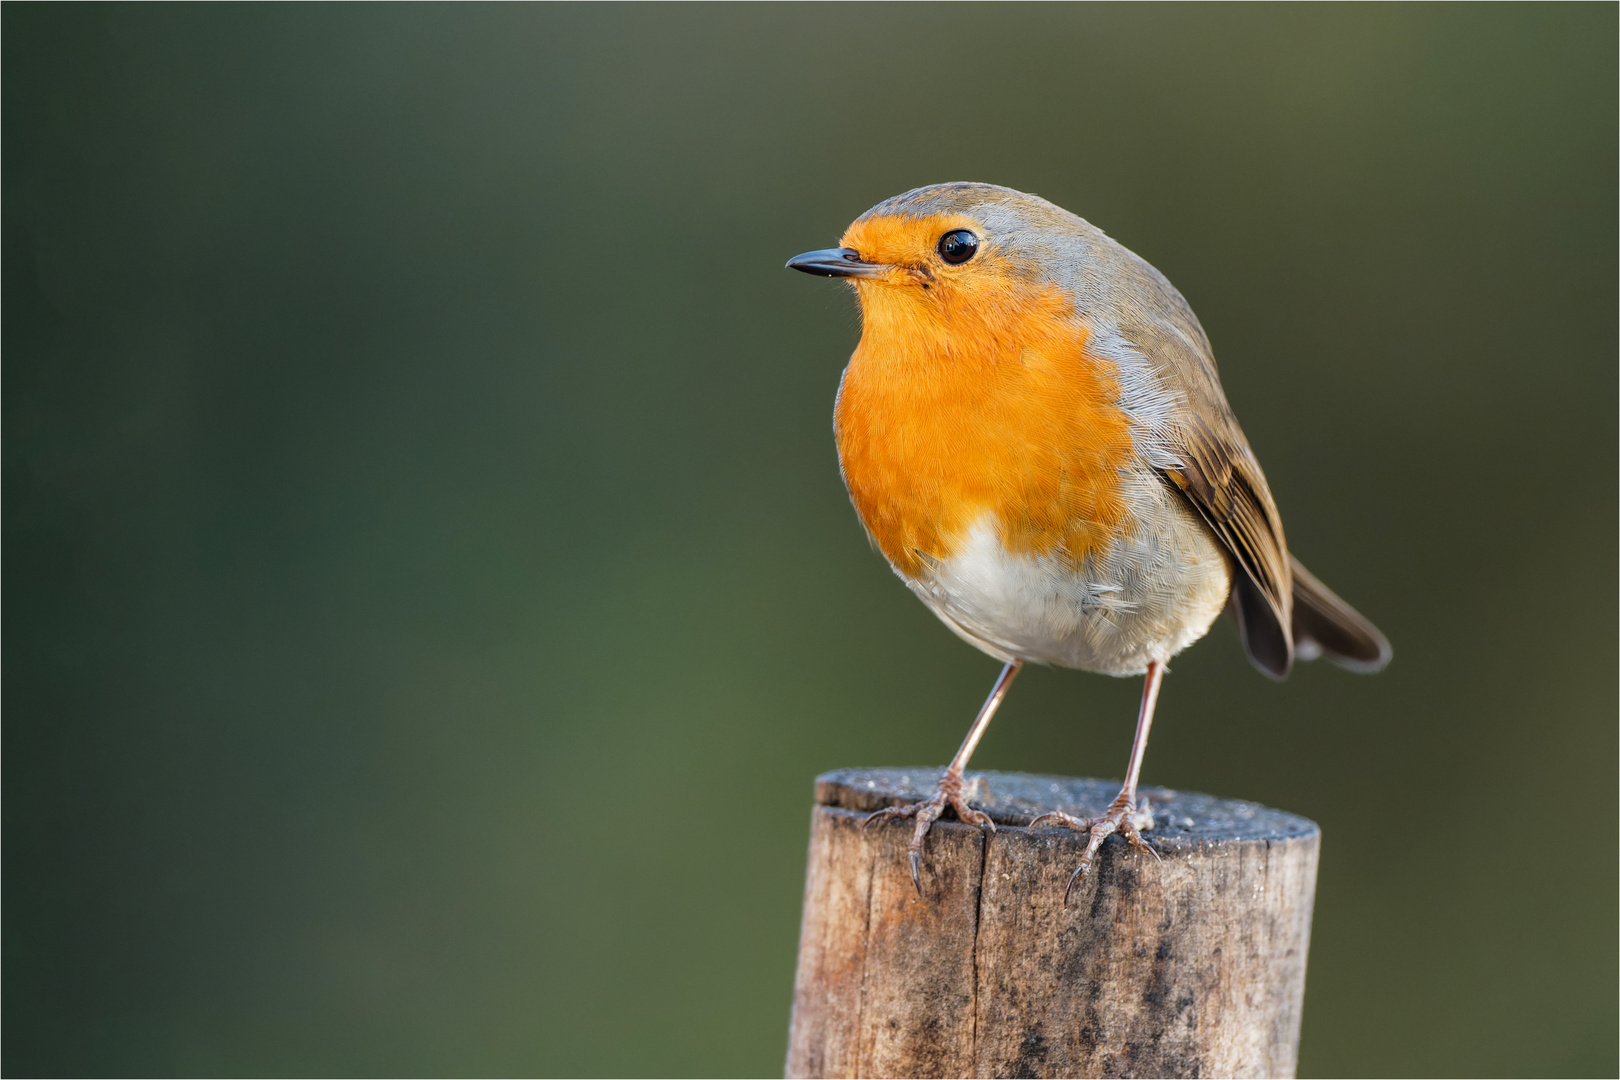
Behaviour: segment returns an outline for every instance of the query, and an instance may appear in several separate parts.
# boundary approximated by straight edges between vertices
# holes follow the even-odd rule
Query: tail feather
[[[1296,658],[1309,660],[1322,656],[1351,671],[1369,673],[1380,671],[1390,660],[1392,653],[1389,643],[1379,630],[1308,572],[1297,560],[1290,556],[1293,583],[1292,596],[1292,631]]]

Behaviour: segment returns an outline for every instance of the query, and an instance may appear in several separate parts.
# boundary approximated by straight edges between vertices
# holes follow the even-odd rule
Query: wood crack
[[[986,884],[986,876],[991,843],[995,837],[994,833],[985,834],[981,831],[981,855],[978,872],[971,961],[972,997],[971,1002],[972,1028],[969,1045],[969,1057],[964,1075],[978,1075],[976,1066],[979,1056],[978,1038],[980,1023],[980,981],[979,956]]]
[[[874,845],[864,842],[858,835],[858,840],[866,855],[866,884],[865,923],[862,930],[861,968],[853,1028],[857,1041],[855,1057],[856,1068],[854,1075],[860,1078],[869,1075],[861,1056],[864,1051],[864,1025],[866,1008],[868,960],[871,942],[872,908],[875,896],[874,881],[877,870],[877,856]]]

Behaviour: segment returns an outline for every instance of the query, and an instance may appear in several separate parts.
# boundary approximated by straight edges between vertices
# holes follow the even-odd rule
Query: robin
[[[787,267],[852,283],[862,312],[862,336],[841,378],[834,426],[843,479],[866,533],[908,587],[958,636],[1006,665],[930,799],[874,813],[867,823],[915,818],[908,858],[919,895],[921,851],[929,827],[949,807],[962,821],[994,830],[990,817],[969,805],[968,761],[1015,676],[1030,661],[1119,676],[1146,676],[1124,787],[1101,817],[1042,814],[1030,827],[1063,826],[1089,835],[1069,887],[1089,872],[1102,842],[1117,831],[1135,848],[1158,857],[1140,834],[1153,826],[1150,807],[1137,808],[1137,781],[1166,662],[1204,635],[1224,608],[1235,618],[1248,658],[1264,674],[1281,681],[1297,660],[1324,656],[1355,672],[1377,672],[1392,656],[1385,636],[1292,558],[1264,475],[1223,394],[1209,340],[1187,302],[1161,273],[1088,222],[1039,197],[995,185],[955,182],[924,187],[887,199],[856,219],[836,247],[795,256]]]

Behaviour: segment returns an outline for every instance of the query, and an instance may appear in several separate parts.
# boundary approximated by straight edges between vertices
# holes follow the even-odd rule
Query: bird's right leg
[[[923,841],[933,822],[939,818],[949,806],[962,822],[994,830],[995,826],[989,816],[969,806],[965,770],[969,759],[1023,663],[1015,659],[1006,664],[964,741],[939,781],[934,795],[916,804],[886,807],[870,815],[862,825],[862,830],[875,822],[915,817],[917,821],[913,837],[908,846],[909,860],[914,884],[921,897],[920,870]]]
[[[1060,811],[1050,811],[1034,819],[1028,827],[1033,830],[1044,825],[1056,824],[1089,834],[1087,847],[1065,890],[1065,905],[1076,882],[1089,874],[1098,851],[1108,836],[1118,832],[1135,848],[1158,859],[1158,853],[1139,834],[1153,827],[1151,808],[1145,805],[1139,810],[1136,799],[1138,781],[1161,681],[1167,667],[1156,660],[1148,665],[1136,732],[1133,741],[1126,780],[1119,794],[1100,817],[1089,819],[1078,818]]]

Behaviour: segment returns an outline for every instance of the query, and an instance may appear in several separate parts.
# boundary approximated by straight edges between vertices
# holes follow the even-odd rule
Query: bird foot
[[[971,782],[966,781],[962,773],[948,770],[940,778],[934,794],[929,798],[910,805],[885,807],[868,816],[861,826],[862,830],[876,822],[916,818],[914,833],[908,847],[909,862],[914,885],[921,898],[920,871],[923,841],[933,822],[940,818],[948,806],[962,822],[995,831],[995,825],[988,815],[971,807],[967,801],[979,795],[983,778],[978,776]]]
[[[1065,890],[1064,902],[1066,907],[1075,884],[1090,874],[1096,854],[1107,837],[1117,832],[1133,847],[1159,860],[1159,855],[1139,833],[1151,830],[1154,824],[1150,801],[1144,798],[1140,810],[1126,792],[1122,791],[1101,816],[1088,819],[1080,818],[1058,811],[1047,812],[1034,819],[1027,828],[1033,829],[1046,825],[1059,825],[1075,831],[1089,833],[1087,847]]]

